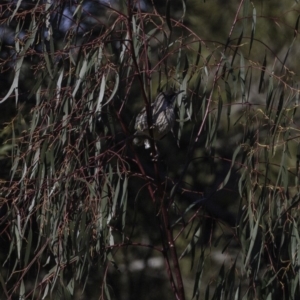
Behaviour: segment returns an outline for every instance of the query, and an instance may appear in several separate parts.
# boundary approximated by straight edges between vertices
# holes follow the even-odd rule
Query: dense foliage
[[[148,1],[20,1],[0,3],[0,162],[1,166],[0,221],[1,299],[294,299],[300,296],[300,273],[298,252],[300,243],[299,206],[299,168],[300,152],[299,117],[298,48],[299,3],[290,1],[284,3],[242,0],[225,6],[222,1]],[[150,112],[151,103],[158,93],[169,89],[184,90],[176,99],[175,110],[177,121],[172,132],[159,142],[151,140],[151,150],[133,145],[135,116],[144,107]]]

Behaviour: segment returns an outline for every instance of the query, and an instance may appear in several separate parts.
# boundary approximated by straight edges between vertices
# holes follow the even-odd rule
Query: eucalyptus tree
[[[297,74],[298,4],[291,1],[279,4],[274,1],[257,3],[244,0],[224,6],[223,2],[155,1],[20,1],[1,3],[0,42],[0,112],[2,119],[0,138],[1,188],[1,298],[40,299],[185,299],[287,299],[299,296],[299,236],[298,215],[299,193],[299,91]],[[174,100],[176,121],[171,131],[161,140],[153,139],[154,131],[151,104],[156,97],[170,89],[181,91]],[[142,110],[144,124],[148,130],[149,149],[134,146],[136,116]],[[204,11],[199,18],[195,12],[199,9]]]

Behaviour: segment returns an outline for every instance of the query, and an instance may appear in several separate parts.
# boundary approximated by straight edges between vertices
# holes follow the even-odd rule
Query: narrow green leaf
[[[104,73],[101,80],[100,88],[99,93],[99,95],[97,101],[97,105],[95,109],[96,113],[98,113],[100,117],[101,116],[100,114],[102,110],[102,105],[103,107],[102,103],[105,91],[106,77]]]
[[[185,59],[185,63],[184,68],[182,73],[182,77],[184,80],[187,75],[189,68],[189,64],[188,59],[186,53],[184,57]]]
[[[108,99],[103,105],[104,106],[111,102],[111,100],[113,100],[117,91],[118,91],[119,87],[119,82],[120,80],[119,75],[116,71],[115,74],[114,81],[115,83],[113,89],[111,93],[111,94]]]
[[[199,60],[200,62],[201,53],[202,45],[200,40],[199,43],[197,54],[196,57],[195,66],[198,66]]]
[[[250,54],[252,47],[254,37],[256,25],[256,10],[254,6],[253,10],[252,19],[252,24],[251,37],[250,41],[249,54]]]
[[[236,291],[235,295],[234,300],[240,300],[241,298],[240,299],[241,294],[240,296],[241,292],[241,283],[240,283],[236,290]]]
[[[230,297],[227,299],[233,299],[233,294],[235,283],[236,266],[237,258],[236,258],[232,266],[231,266],[227,276],[226,279],[225,295]],[[225,298],[227,298],[226,296]]]
[[[300,157],[300,144],[299,142],[297,146],[296,161],[296,169],[295,174],[299,174]],[[297,175],[295,177],[295,184],[297,187],[297,183],[299,182],[299,179]]]
[[[196,274],[194,284],[193,294],[192,298],[193,298],[200,293],[201,280],[204,264],[204,251],[201,251],[201,254],[199,258]]]
[[[295,36],[291,44],[288,49],[284,59],[282,63],[281,73],[282,72],[283,72],[286,65],[286,61],[290,52],[290,50],[291,50],[296,39]]]
[[[218,131],[221,118],[222,109],[223,105],[223,101],[221,95],[219,95],[218,106],[217,111],[217,115],[216,120],[214,124],[213,130],[210,140],[210,142],[211,144],[216,136],[217,132]]]
[[[19,299],[25,299],[25,287],[24,282],[25,281],[21,280],[20,289],[19,295]]]
[[[16,59],[15,68],[15,73],[14,77],[13,82],[9,90],[2,100],[1,99],[0,104],[7,100],[9,98],[13,91],[15,92],[15,99],[16,105],[18,102],[18,92],[19,80],[20,74],[24,59],[29,48],[33,43],[38,30],[39,26],[36,25],[34,13],[31,17],[31,22],[28,31],[30,33],[26,41],[24,47],[23,45],[21,52],[17,51],[18,55]],[[21,0],[19,0],[17,4],[21,3]],[[18,30],[17,32],[17,36],[19,34]]]
[[[182,5],[183,11],[181,19],[183,19],[185,17],[186,13],[186,0],[182,0]]]
[[[299,102],[299,92],[298,85],[296,85],[296,89],[297,89],[295,96],[295,100],[293,113],[293,117],[294,117],[297,111],[298,106]]]
[[[224,180],[220,185],[217,190],[219,190],[223,188],[227,183],[230,177],[232,169],[235,163],[235,160],[237,156],[241,149],[241,145],[239,145],[235,150],[233,154],[230,168]]]
[[[249,12],[250,2],[249,0],[245,0],[243,3],[243,15],[242,13],[243,17],[242,19],[243,25],[243,30],[246,30],[249,16]]]
[[[245,96],[245,63],[244,58],[242,52],[240,55],[240,73],[239,71],[240,79],[241,89],[242,99],[243,104],[246,101]]]
[[[237,53],[239,49],[239,47],[241,44],[241,43],[243,36],[243,30],[242,30],[237,42],[233,56],[231,61],[231,65],[232,67]],[[243,54],[241,53],[240,53],[241,55]]]
[[[17,222],[19,225],[16,225],[14,226],[15,240],[17,248],[17,255],[19,261],[20,259],[21,252],[22,246],[22,239],[19,222],[17,221]],[[20,218],[19,213],[17,216],[17,220]]]
[[[81,84],[84,79],[87,72],[87,67],[89,60],[89,55],[87,55],[84,59],[79,73],[78,78],[75,85],[74,89],[72,93],[72,97],[76,97],[75,96]]]
[[[279,125],[280,121],[281,118],[279,117],[281,116],[283,111],[282,111],[284,100],[284,90],[282,90],[280,95],[277,109],[275,118],[274,122],[275,126],[274,129],[274,133],[276,133],[277,129],[280,124]]]
[[[294,38],[297,37],[298,31],[298,27],[299,23],[300,15],[299,15],[296,22],[294,32]]]
[[[42,298],[43,299],[44,299],[48,296],[50,284],[48,281],[44,290],[44,292]]]
[[[259,84],[258,93],[261,93],[263,84],[264,82],[264,76],[266,68],[267,61],[266,58],[266,54],[265,54],[262,66],[260,79]]]
[[[273,75],[270,75],[269,79],[269,83],[267,95],[266,102],[266,110],[269,116],[271,114],[272,108],[273,107],[272,102],[273,92],[274,90]]]
[[[29,259],[31,251],[32,251],[32,230],[30,225],[29,232],[29,233],[27,237],[27,243],[25,255],[24,260],[24,266],[27,266],[28,264]]]
[[[107,297],[107,300],[111,300],[111,298],[108,285],[107,284],[105,279],[103,282],[103,285],[106,297]]]
[[[77,15],[77,19],[79,22],[82,12],[82,6],[83,5],[79,4],[78,5],[74,12],[72,16],[73,16],[73,17]]]
[[[195,252],[195,248],[198,241],[200,237],[201,233],[201,226],[200,222],[196,227],[193,233],[193,236],[191,240],[182,253],[179,258],[180,259],[184,258],[183,257],[191,252],[192,252],[191,261],[191,270],[193,267],[193,263]]]
[[[215,248],[218,247],[219,244],[221,240],[224,236],[224,234],[220,234],[216,239],[213,245]]]
[[[231,106],[232,96],[230,87],[227,81],[225,81],[225,86],[227,101],[227,119],[228,123],[227,130],[229,130],[230,126],[230,120],[231,110]]]
[[[205,293],[205,300],[209,300],[209,289],[210,291],[209,287],[210,287],[208,283]]]
[[[22,0],[17,0],[19,1],[15,4],[15,8],[12,13],[9,14],[8,24],[12,21],[16,13],[17,13],[22,2]]]
[[[114,215],[116,210],[118,197],[119,197],[120,187],[120,181],[121,181],[119,177],[118,180],[117,184],[114,189],[113,201],[112,210],[112,214]]]
[[[274,280],[276,281],[278,277],[278,273],[279,273],[278,271],[275,275],[270,278],[266,285],[267,288]],[[272,294],[270,293],[267,298],[268,300],[272,300]]]
[[[48,52],[46,46],[44,45],[43,53],[46,64],[47,70],[48,71],[47,75],[50,76],[51,79],[54,79],[53,72],[53,66],[50,61]]]
[[[74,278],[71,278],[71,279],[68,284],[67,287],[68,292],[69,290],[70,295],[74,296],[72,295],[74,295],[74,291],[75,285]]]
[[[170,35],[172,32],[172,27],[170,15],[171,5],[171,1],[169,0],[167,0],[166,7],[166,20],[168,27],[170,31]]]
[[[258,232],[258,230],[263,209],[263,205],[261,205],[257,219],[255,223],[255,224],[254,228],[251,229],[250,236],[250,244],[248,250],[247,256],[245,261],[244,265],[246,268],[248,264],[251,256],[252,255],[252,251],[255,243]]]

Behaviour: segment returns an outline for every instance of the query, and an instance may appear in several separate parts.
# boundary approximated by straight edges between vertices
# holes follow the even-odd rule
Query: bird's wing
[[[142,131],[143,131],[145,127],[147,123],[146,109],[144,107],[137,116],[136,118],[135,125],[135,130]],[[146,121],[146,124],[145,123]]]
[[[166,104],[164,100],[165,100],[165,94],[162,92],[158,94],[153,104],[152,105],[152,115],[155,116],[156,116],[165,109],[165,104]]]
[[[147,118],[146,107],[144,107],[137,116],[136,118],[135,125],[135,130],[142,131],[148,130],[148,125]],[[153,118],[153,109],[154,103],[151,104],[152,114],[152,120]]]

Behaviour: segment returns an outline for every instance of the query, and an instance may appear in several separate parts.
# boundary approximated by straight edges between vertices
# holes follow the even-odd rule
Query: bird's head
[[[163,93],[166,99],[169,103],[173,103],[178,95],[183,92],[185,91],[183,90],[178,91],[170,90],[168,91]]]

